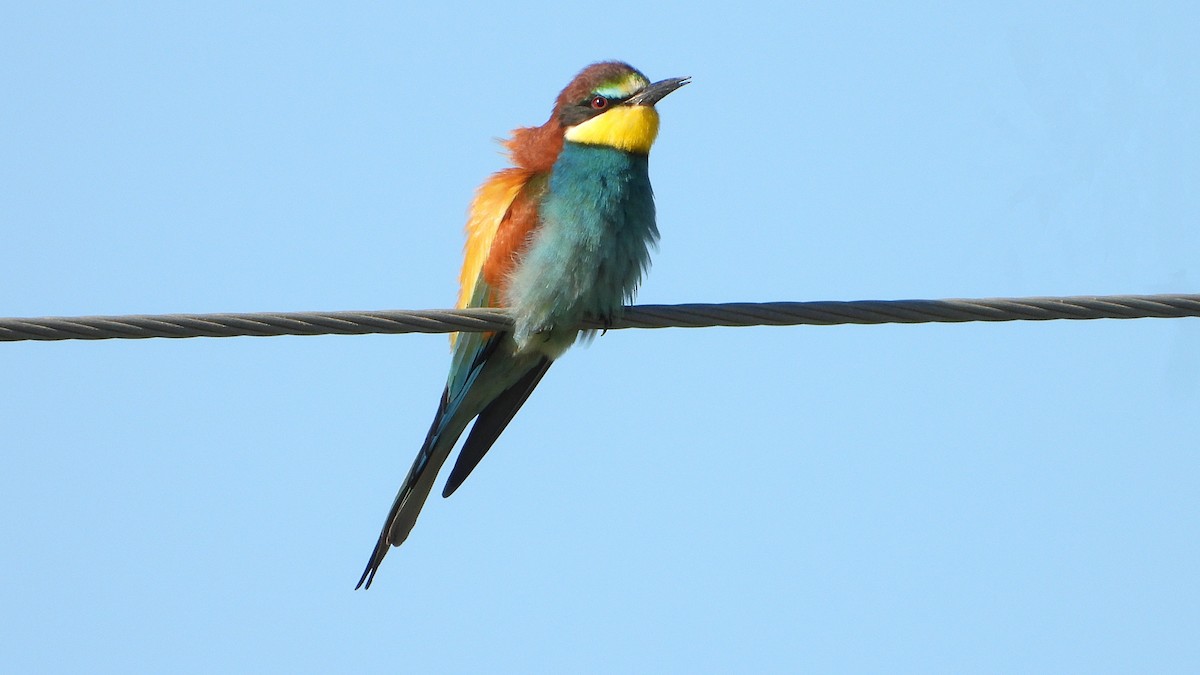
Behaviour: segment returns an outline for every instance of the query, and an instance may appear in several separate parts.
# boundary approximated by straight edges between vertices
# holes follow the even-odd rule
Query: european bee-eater
[[[358,587],[370,585],[389,548],[406,540],[444,462],[469,424],[474,423],[445,485],[443,497],[453,493],[483,457],[557,358],[576,341],[583,317],[611,320],[632,297],[649,263],[649,250],[659,237],[646,159],[660,127],[655,103],[690,80],[679,77],[651,83],[641,72],[622,62],[602,62],[587,67],[559,94],[550,117],[542,126],[517,129],[505,143],[514,166],[495,173],[478,190],[470,209],[458,307],[509,307],[515,324],[510,332],[452,335],[452,361],[447,383],[428,434],[394,501]]]

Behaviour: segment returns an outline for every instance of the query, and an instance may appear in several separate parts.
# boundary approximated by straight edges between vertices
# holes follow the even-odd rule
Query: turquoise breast
[[[648,175],[648,157],[604,146],[586,145],[567,141],[552,170],[548,188],[539,209],[540,224],[532,236],[527,254],[510,279],[504,301],[514,314],[514,337],[519,349],[536,349],[556,356],[576,339],[577,331],[573,329],[584,316],[611,318],[631,299],[650,261],[650,249],[658,239],[652,190]]]

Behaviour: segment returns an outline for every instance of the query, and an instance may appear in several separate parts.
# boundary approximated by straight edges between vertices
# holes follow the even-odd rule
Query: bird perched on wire
[[[452,336],[452,360],[448,381],[427,436],[396,497],[358,586],[369,588],[389,548],[406,540],[444,462],[470,423],[475,421],[445,485],[443,497],[453,493],[486,453],[556,359],[576,341],[583,317],[611,320],[631,298],[649,264],[649,249],[659,237],[646,159],[660,127],[654,104],[689,81],[685,76],[651,83],[642,73],[623,62],[603,62],[588,66],[559,94],[550,118],[541,126],[517,129],[505,143],[514,166],[495,173],[479,188],[470,209],[458,307],[508,307],[514,328],[501,333],[465,333]]]

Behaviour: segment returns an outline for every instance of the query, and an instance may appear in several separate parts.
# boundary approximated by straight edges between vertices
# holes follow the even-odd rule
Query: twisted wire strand
[[[735,303],[630,306],[607,326],[601,321],[585,321],[581,329],[675,328],[862,324],[987,322],[1200,317],[1200,294],[1135,295],[926,300]],[[406,310],[314,312],[141,315],[77,317],[0,318],[0,342],[39,341],[299,335],[344,335],[499,331],[511,327],[511,321],[504,309],[466,309],[458,310]]]

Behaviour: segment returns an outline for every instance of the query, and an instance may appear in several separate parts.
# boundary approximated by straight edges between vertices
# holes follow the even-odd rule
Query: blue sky
[[[615,331],[561,359],[471,479],[450,500],[432,499],[407,545],[391,552],[370,592],[352,592],[388,507],[433,414],[449,360],[444,336],[304,337],[1,344],[0,652],[15,671],[698,672],[1194,672],[1200,668],[1200,456],[1193,424],[1200,401],[1200,321],[1146,320],[1026,324]],[[1132,5],[812,4],[731,8],[728,3],[555,3],[493,10],[466,4],[67,4],[41,2],[0,9],[0,232],[0,316],[446,307],[454,302],[465,210],[475,185],[505,164],[493,139],[545,119],[556,92],[588,62],[624,58],[655,79],[690,74],[695,82],[662,102],[662,133],[650,160],[663,240],[638,300],[651,303],[1195,292],[1200,286],[1200,54],[1195,3]]]

